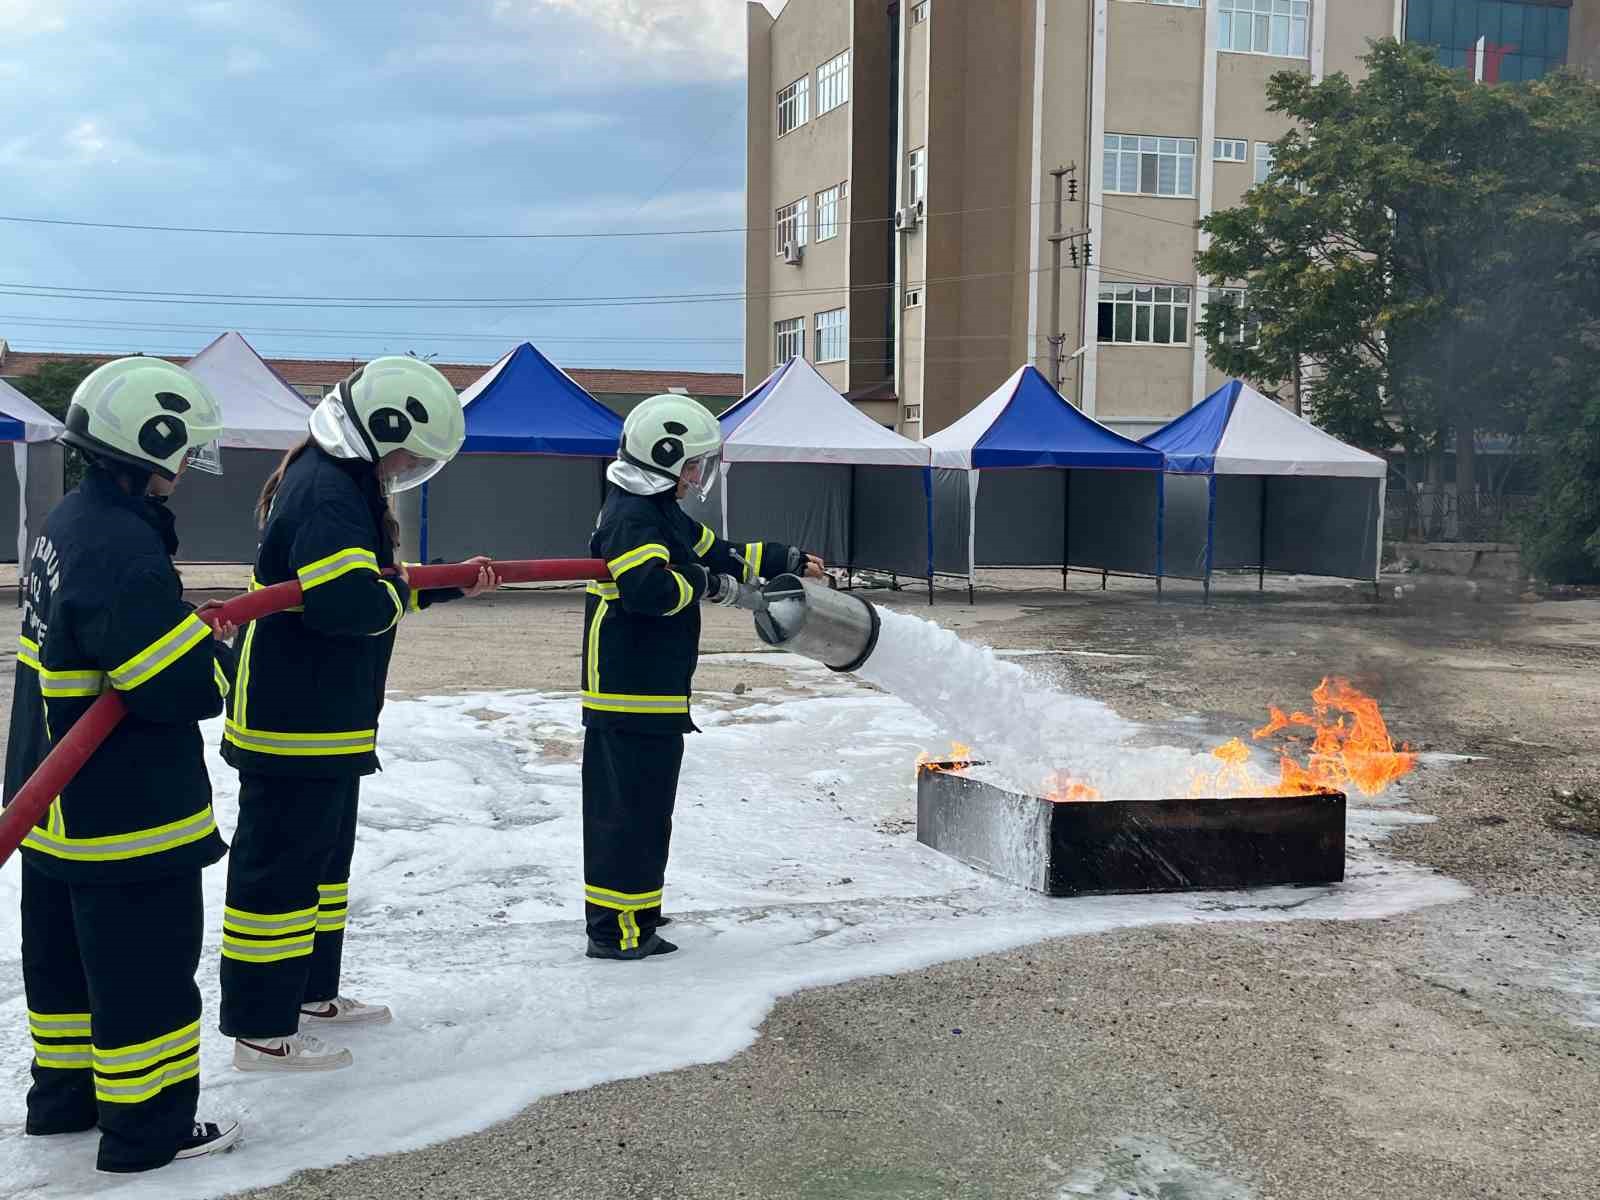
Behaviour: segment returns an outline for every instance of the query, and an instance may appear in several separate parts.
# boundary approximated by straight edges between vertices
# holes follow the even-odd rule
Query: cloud
[[[492,15],[497,21],[512,25],[539,22],[541,17],[557,16],[570,25],[590,27],[584,36],[570,44],[585,62],[624,65],[638,78],[725,81],[741,77],[745,67],[746,18],[744,0],[493,0]],[[597,31],[604,40],[593,38]]]
[[[60,0],[0,0],[0,27],[8,40],[45,33],[59,32],[66,25],[65,4]]]

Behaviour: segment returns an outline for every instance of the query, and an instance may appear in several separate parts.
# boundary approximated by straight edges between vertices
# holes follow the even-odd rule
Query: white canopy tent
[[[12,443],[13,474],[9,479],[0,474],[0,529],[15,528],[15,558],[5,551],[0,560],[27,564],[30,546],[42,528],[45,517],[61,497],[63,488],[63,454],[57,439],[65,429],[61,423],[19,391],[0,380],[0,439]]]
[[[1255,568],[1261,587],[1267,571],[1376,581],[1381,564],[1385,460],[1342,442],[1235,379],[1142,442],[1166,455],[1165,560],[1168,575],[1203,580],[1208,593],[1213,571]]]
[[[720,418],[725,440],[720,477],[712,495],[696,514],[734,541],[774,538],[822,555],[831,564],[925,578],[932,596],[932,478],[930,449],[877,424],[847,401],[802,357],[784,364]]]
[[[215,477],[196,471],[186,472],[170,503],[177,521],[181,558],[187,561],[254,562],[258,538],[254,509],[262,485],[281,459],[284,451],[300,443],[307,435],[312,404],[269,367],[240,334],[230,331],[220,336],[187,363],[185,367],[211,389],[223,408],[224,432],[221,438],[223,474]]]

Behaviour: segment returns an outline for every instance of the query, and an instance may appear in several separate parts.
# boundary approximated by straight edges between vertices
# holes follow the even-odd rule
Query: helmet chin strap
[[[324,398],[313,412],[310,422],[310,431],[317,444],[328,453],[339,458],[365,460],[376,465],[380,456],[372,440],[356,419],[345,396],[346,385],[342,382],[337,389]]]

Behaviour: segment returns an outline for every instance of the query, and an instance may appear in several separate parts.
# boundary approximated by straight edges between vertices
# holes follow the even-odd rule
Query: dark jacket
[[[684,513],[671,492],[642,497],[611,485],[590,544],[591,554],[606,560],[613,580],[589,585],[586,600],[581,687],[584,725],[668,733],[693,731],[689,702],[698,655],[701,621],[698,606],[704,587],[702,572],[673,569],[697,562],[713,573],[730,575],[748,582],[794,569],[796,553],[780,542],[754,542],[735,547]]]
[[[109,473],[91,468],[80,485],[53,509],[33,550],[27,577],[6,763],[5,794],[8,803],[53,746],[107,687],[120,693],[128,713],[75,776],[22,845],[31,865],[68,882],[108,882],[152,878],[197,868],[220,859],[226,848],[217,832],[198,721],[218,715],[230,686],[232,656],[186,603],[167,547],[175,542],[166,510],[123,492]]]
[[[377,728],[396,628],[406,613],[461,593],[451,589],[414,594],[404,581],[380,573],[395,566],[395,550],[385,524],[386,505],[370,462],[337,459],[311,444],[289,465],[275,494],[263,532],[251,586],[255,588],[298,579],[304,591],[303,604],[251,623],[240,633],[238,679],[225,724],[223,758],[242,772],[327,777],[369,774],[378,769]]]

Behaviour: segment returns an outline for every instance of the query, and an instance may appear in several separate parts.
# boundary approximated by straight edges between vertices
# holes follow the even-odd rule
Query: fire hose
[[[126,714],[126,706],[117,691],[104,691],[70,729],[64,734],[0,814],[0,866],[9,858],[63,788],[70,782]],[[603,559],[538,559],[492,562],[491,567],[503,583],[568,582],[610,578]],[[249,591],[199,615],[210,624],[225,623],[239,625],[288,609],[302,602],[302,588],[296,580]],[[411,586],[417,590],[472,586],[479,576],[479,563],[411,566],[408,570]]]

